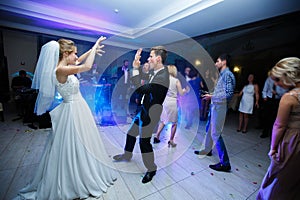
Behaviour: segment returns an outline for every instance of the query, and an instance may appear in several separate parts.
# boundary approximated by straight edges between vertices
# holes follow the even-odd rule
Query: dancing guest
[[[240,111],[239,118],[239,125],[237,131],[238,132],[242,131],[242,133],[246,133],[249,119],[249,114],[251,114],[253,113],[254,101],[255,99],[255,107],[258,108],[259,108],[259,88],[257,84],[254,84],[254,75],[252,74],[251,73],[248,77],[248,84],[244,86],[242,90],[240,91],[239,96],[242,96],[239,106],[239,113]],[[254,96],[255,94],[255,98],[254,100]]]
[[[185,128],[189,130],[192,126],[194,121],[195,116],[196,118],[200,118],[201,102],[200,94],[201,92],[201,88],[203,88],[203,85],[202,80],[199,76],[197,71],[194,69],[189,72],[190,81],[189,79],[188,84],[191,88],[191,89],[188,94],[184,96],[183,101],[183,110],[185,111],[186,115],[186,124]]]
[[[154,143],[159,143],[160,141],[160,135],[163,129],[167,123],[172,123],[170,139],[168,142],[168,146],[175,147],[177,145],[174,141],[175,134],[177,129],[178,113],[178,107],[177,103],[178,99],[177,98],[178,94],[180,95],[184,95],[188,90],[187,91],[184,87],[183,90],[180,81],[176,78],[177,76],[177,70],[176,66],[172,65],[168,65],[168,69],[170,76],[170,83],[166,98],[165,99],[163,105],[163,110],[160,119],[160,121],[156,135],[156,137],[154,137]]]
[[[210,118],[208,122],[208,131],[206,132],[205,143],[205,149],[198,151],[193,152],[198,155],[206,155],[211,156],[213,147],[215,144],[218,151],[219,157],[220,162],[213,165],[209,165],[210,168],[217,171],[230,172],[231,168],[229,157],[226,148],[222,135],[223,128],[225,121],[227,110],[227,104],[232,97],[234,93],[235,83],[235,78],[232,72],[228,69],[229,63],[229,56],[226,54],[221,54],[218,58],[215,64],[220,73],[218,81],[213,94],[204,94],[202,98],[211,99]]]
[[[101,42],[105,40],[105,37],[100,37],[92,48],[80,57],[77,57],[77,49],[73,41],[64,39],[49,42],[42,47],[36,68],[33,81],[33,88],[40,89],[36,103],[35,112],[40,115],[50,110],[52,126],[52,132],[49,137],[43,155],[32,182],[26,187],[21,190],[19,194],[26,199],[46,199],[50,200],[65,199],[79,199],[91,197],[99,197],[106,192],[116,179],[113,171],[107,166],[109,161],[108,157],[101,139],[92,114],[87,104],[81,95],[79,88],[79,80],[73,75],[91,69],[96,53],[103,53]],[[62,103],[52,110],[51,109],[55,94],[56,89],[64,99]],[[85,63],[81,63],[84,59]]]
[[[169,84],[169,76],[168,69],[163,65],[167,56],[167,50],[162,46],[151,47],[150,55],[148,59],[148,62],[150,66],[150,70],[154,70],[154,74],[150,77],[149,82],[143,85],[141,83],[141,79],[143,78],[139,72],[141,55],[142,49],[137,50],[133,64],[133,76],[131,80],[136,87],[138,91],[142,96],[141,105],[142,107],[139,113],[135,116],[127,133],[126,142],[123,154],[116,155],[112,158],[117,161],[130,161],[134,153],[132,153],[136,142],[136,137],[139,136],[140,148],[144,165],[148,169],[142,180],[142,183],[147,183],[151,181],[157,170],[157,166],[154,161],[154,155],[151,140],[152,134],[154,129],[158,123],[162,112],[162,106],[168,90]]]
[[[271,160],[271,162],[267,172],[263,180],[259,191],[257,197],[258,200],[280,199],[299,199],[300,195],[300,176],[296,174],[300,167],[300,88],[300,59],[295,57],[289,57],[281,60],[274,66],[271,72],[271,78],[274,80],[275,84],[286,89],[293,89],[283,95],[280,101],[277,116],[273,126],[270,150],[268,154]]]

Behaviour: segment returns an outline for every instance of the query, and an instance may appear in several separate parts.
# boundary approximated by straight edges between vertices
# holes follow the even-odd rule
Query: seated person
[[[17,111],[20,116],[24,115],[24,108],[22,105],[22,98],[21,94],[23,90],[30,89],[31,87],[32,82],[30,78],[26,76],[28,75],[27,74],[25,70],[20,70],[19,72],[19,76],[13,78],[12,81],[11,87],[13,91],[14,100],[16,101]]]

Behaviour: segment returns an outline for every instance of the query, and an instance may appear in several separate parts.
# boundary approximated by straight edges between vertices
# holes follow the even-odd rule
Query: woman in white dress
[[[19,195],[26,199],[45,199],[49,200],[70,199],[79,199],[91,197],[100,197],[116,179],[114,172],[108,165],[109,161],[107,153],[106,153],[92,114],[87,104],[81,95],[79,88],[79,81],[74,74],[90,70],[94,61],[96,53],[103,53],[101,42],[107,38],[101,36],[92,48],[80,57],[77,57],[77,49],[72,40],[61,39],[49,42],[43,46],[40,55],[37,65],[32,86],[39,90],[35,111],[38,116],[51,109],[56,89],[63,98],[63,102],[50,112],[52,126],[52,130],[43,155],[34,178],[29,185],[21,190]],[[83,64],[79,63],[84,60]]]
[[[239,118],[239,125],[237,131],[238,132],[243,131],[241,132],[246,133],[247,131],[248,122],[249,118],[248,115],[253,113],[254,96],[255,94],[255,105],[258,109],[259,105],[258,103],[259,101],[259,89],[258,85],[253,83],[254,79],[254,75],[252,74],[251,73],[248,77],[248,84],[240,91],[239,96],[242,96],[239,107],[239,113],[240,111]]]
[[[180,81],[176,78],[177,76],[177,70],[176,66],[172,65],[168,65],[168,69],[170,76],[170,83],[168,91],[165,99],[163,105],[163,110],[160,119],[160,121],[156,135],[156,137],[154,137],[154,143],[158,143],[160,142],[159,138],[162,130],[167,123],[172,123],[170,139],[168,142],[168,146],[175,147],[177,145],[174,141],[175,134],[177,129],[178,113],[177,98],[177,94],[184,95],[187,91],[184,87],[183,90]]]

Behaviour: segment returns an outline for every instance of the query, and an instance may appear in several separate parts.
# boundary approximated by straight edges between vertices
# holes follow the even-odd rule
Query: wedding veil
[[[36,67],[33,79],[32,86],[33,89],[37,89],[39,90],[37,99],[35,104],[35,108],[34,112],[38,115],[41,115],[46,112],[50,110],[53,103],[56,91],[55,86],[55,78],[56,80],[55,70],[59,60],[59,43],[55,41],[51,41],[42,46],[42,47],[38,61]]]

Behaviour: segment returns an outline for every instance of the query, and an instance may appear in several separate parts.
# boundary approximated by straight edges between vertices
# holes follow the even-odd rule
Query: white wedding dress
[[[56,86],[58,91],[62,96],[64,100],[60,105],[50,112],[52,124],[52,133],[49,139],[37,171],[35,176],[31,183],[20,191],[19,195],[26,199],[36,199],[40,200],[45,199],[50,200],[69,199],[95,197],[101,196],[116,179],[115,172],[109,165],[111,162],[105,150],[93,117],[91,112],[87,104],[81,95],[79,88],[79,82],[75,76],[71,74],[68,78],[66,83],[62,84],[57,82]]]

